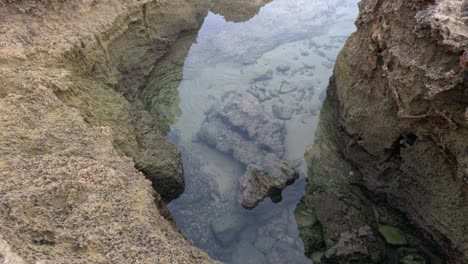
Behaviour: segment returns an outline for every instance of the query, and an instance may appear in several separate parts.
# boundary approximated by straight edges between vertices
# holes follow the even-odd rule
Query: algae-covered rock
[[[295,219],[299,232],[300,237],[304,243],[305,251],[305,255],[312,256],[314,252],[322,251],[325,247],[325,244],[323,235],[322,226],[318,220],[315,211],[311,208],[307,206],[305,199],[310,199],[310,197],[303,197],[300,203],[296,207],[294,213]]]
[[[427,263],[425,259],[422,256],[418,255],[408,255],[399,260],[399,264],[425,264]]]
[[[367,232],[363,233],[356,230],[352,230],[341,233],[338,241],[330,248],[326,251],[323,257],[324,263],[351,263],[355,262],[360,263],[381,263],[382,253],[379,249],[381,246],[378,240],[374,237],[372,232]],[[369,229],[371,228],[367,226],[360,228]]]
[[[408,244],[408,243],[404,234],[397,228],[392,226],[386,225],[380,225],[378,229],[379,233],[385,240],[385,242],[391,245],[399,246],[403,246]]]

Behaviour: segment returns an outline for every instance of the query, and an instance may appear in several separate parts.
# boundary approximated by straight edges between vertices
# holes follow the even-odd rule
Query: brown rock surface
[[[365,0],[360,3],[360,14],[357,20],[358,31],[353,34],[338,57],[334,75],[329,86],[328,97],[323,110],[313,149],[308,154],[310,174],[307,195],[303,202],[314,210],[322,229],[327,252],[323,258],[325,263],[348,263],[352,259],[358,259],[360,263],[382,263],[398,256],[398,262],[412,257],[397,254],[380,242],[364,243],[365,252],[339,257],[327,251],[339,245],[340,237],[347,232],[351,232],[361,226],[370,225],[375,232],[380,224],[398,227],[408,239],[410,247],[417,248],[418,259],[424,256],[429,263],[436,263],[437,256],[448,263],[468,263],[468,257],[468,190],[467,186],[468,148],[468,127],[464,120],[468,103],[467,90],[467,73],[459,63],[468,39],[464,7],[467,1],[455,0],[425,1],[418,0],[402,1],[389,1]],[[302,231],[305,237],[314,237],[307,231]]]
[[[162,56],[177,38],[180,31],[198,27],[198,20],[203,17],[202,1],[118,1],[9,1],[1,0],[0,6],[0,259],[9,263],[213,263],[205,253],[191,245],[170,222],[163,217],[166,212],[160,197],[152,188],[150,182],[135,168],[134,160],[121,154],[131,156],[139,149],[131,109],[136,107],[111,88],[124,83],[121,87],[132,88],[126,80],[124,69],[132,63],[124,57],[132,51],[135,58],[148,58],[147,64],[136,62],[146,69],[142,74],[147,76],[153,67],[153,62]],[[146,37],[135,38],[155,45],[140,49],[125,47],[119,39],[139,24],[140,30],[147,26]],[[151,14],[157,14],[160,24],[151,24]],[[171,146],[158,135],[160,144]],[[158,11],[167,15],[159,17]],[[138,84],[138,80],[129,83]]]

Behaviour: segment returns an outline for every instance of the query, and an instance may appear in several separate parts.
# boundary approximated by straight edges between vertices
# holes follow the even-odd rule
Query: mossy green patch
[[[397,228],[392,226],[386,225],[380,225],[378,229],[379,233],[381,234],[384,239],[386,243],[391,244],[389,245],[402,246],[407,245],[408,243],[404,234]]]

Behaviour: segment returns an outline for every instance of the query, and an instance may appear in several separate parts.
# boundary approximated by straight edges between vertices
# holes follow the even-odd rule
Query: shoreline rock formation
[[[196,32],[209,8],[207,1],[165,0],[145,1],[10,1],[0,0],[0,245],[1,259],[27,263],[45,262],[76,263],[196,263],[215,263],[207,254],[192,246],[175,227],[163,201],[174,197],[183,190],[179,155],[175,147],[164,139],[164,130],[174,113],[170,106],[178,100],[149,81],[153,92],[143,93],[145,81],[157,62],[164,63],[164,56],[172,57],[169,48],[185,41],[180,32]],[[151,183],[135,167],[135,162],[142,171],[149,168],[154,172],[156,189],[164,177],[175,183],[172,192],[161,189],[162,198],[152,187]],[[169,110],[151,108],[150,100],[162,102]]]
[[[322,253],[322,263],[439,263],[468,263],[468,184],[468,124],[464,117],[468,106],[467,87],[468,74],[464,63],[468,38],[467,18],[464,12],[467,1],[458,0],[420,1],[363,0],[360,4],[360,14],[356,23],[358,29],[350,38],[338,57],[317,131],[314,146],[307,155],[309,166],[309,179],[306,195],[295,212],[308,255]],[[367,225],[372,229],[361,237],[359,229]],[[310,221],[303,221],[305,216],[310,217]]]

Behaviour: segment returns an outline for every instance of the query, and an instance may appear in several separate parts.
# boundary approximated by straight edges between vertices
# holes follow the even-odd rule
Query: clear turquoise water
[[[254,83],[270,98],[260,103],[267,114],[274,116],[272,109],[274,105],[287,109],[289,119],[284,121],[287,134],[285,140],[286,152],[284,158],[288,160],[302,160],[304,152],[313,143],[314,133],[323,99],[336,56],[347,38],[355,30],[354,23],[358,10],[356,0],[275,0],[263,7],[256,16],[245,22],[240,23],[226,22],[222,16],[211,13],[207,16],[184,65],[184,77],[179,87],[181,116],[173,127],[169,136],[181,149],[186,180],[186,190],[180,197],[169,204],[169,208],[176,220],[177,225],[193,244],[207,251],[212,257],[227,263],[312,263],[304,255],[293,212],[304,191],[305,181],[305,164],[301,168],[301,178],[283,191],[283,201],[274,205],[268,198],[253,210],[245,210],[240,205],[238,180],[246,168],[231,157],[216,150],[197,140],[197,134],[206,112],[229,91],[246,92],[252,86],[252,80],[270,70],[274,72],[271,80]],[[216,233],[212,224],[222,220],[232,227],[227,235]],[[310,87],[279,93],[281,86],[286,83],[292,87]],[[284,73],[277,71],[277,67],[286,65],[291,69]]]

